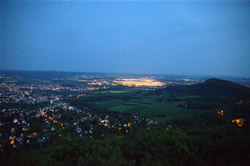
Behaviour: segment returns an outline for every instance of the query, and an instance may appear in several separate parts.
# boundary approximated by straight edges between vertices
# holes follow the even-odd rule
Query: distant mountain
[[[246,87],[230,81],[214,78],[210,79],[208,79],[208,80],[202,83],[197,84],[193,85],[185,86],[178,86],[166,87],[165,91],[167,92],[180,93],[196,95],[207,96],[229,96],[246,97],[250,97],[250,88]]]

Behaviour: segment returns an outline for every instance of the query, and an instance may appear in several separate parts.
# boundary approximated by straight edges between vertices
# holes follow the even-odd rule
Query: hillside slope
[[[250,88],[248,88],[246,87],[233,82],[215,78],[213,78],[201,83],[197,84],[188,86],[178,86],[166,87],[165,91],[167,92],[180,93],[196,95],[207,96],[226,96],[245,97],[250,97]]]

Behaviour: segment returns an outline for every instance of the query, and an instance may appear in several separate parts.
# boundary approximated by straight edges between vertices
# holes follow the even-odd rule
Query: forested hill
[[[165,91],[167,92],[180,93],[196,95],[207,96],[222,96],[229,97],[227,96],[244,97],[250,97],[250,88],[246,87],[230,81],[214,78],[210,79],[208,79],[208,80],[202,83],[197,84],[193,85],[185,86],[174,86],[166,87]]]

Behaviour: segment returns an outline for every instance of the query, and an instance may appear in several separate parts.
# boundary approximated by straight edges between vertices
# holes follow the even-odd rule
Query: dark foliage
[[[220,96],[227,97],[231,96],[238,97],[249,97],[250,95],[250,89],[244,86],[228,81],[215,78],[211,79],[210,79],[202,83],[188,86],[176,86],[168,87],[164,90],[167,92],[176,93],[181,93],[194,95],[209,96]]]

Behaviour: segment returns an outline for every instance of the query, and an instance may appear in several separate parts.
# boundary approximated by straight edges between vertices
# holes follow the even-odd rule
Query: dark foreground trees
[[[50,144],[45,145],[44,147],[33,150],[30,150],[26,152],[18,152],[12,153],[2,161],[2,164],[7,165],[39,165],[43,166],[50,165],[63,165],[68,166],[75,165],[79,166],[82,165],[86,166],[103,165],[111,166],[128,165],[198,165],[204,165],[205,163],[199,155],[192,142],[184,132],[177,130],[160,129],[156,131],[140,131],[133,136],[120,139],[116,137],[105,137],[102,139],[96,139],[85,137],[84,138],[74,137],[70,140],[64,138],[60,138]]]
[[[207,128],[191,128],[187,130],[179,129],[172,129],[144,130],[135,132],[128,136],[122,138],[116,135],[103,136],[95,138],[72,136],[70,140],[69,137],[60,137],[51,142],[39,147],[28,150],[16,151],[2,153],[0,157],[1,160],[0,165],[9,166],[7,165],[44,166],[99,166],[153,166],[190,166],[188,165],[197,166],[211,166],[223,165],[227,166],[250,165],[250,138],[247,132],[247,127],[241,128],[234,126],[227,126],[223,127],[215,126],[211,126]]]

